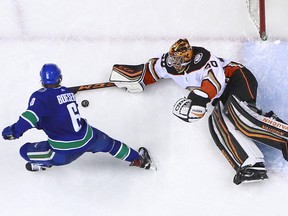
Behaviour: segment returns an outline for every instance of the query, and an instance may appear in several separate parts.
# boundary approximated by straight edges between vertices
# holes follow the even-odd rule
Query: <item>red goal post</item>
[[[252,19],[259,31],[260,37],[263,40],[267,40],[266,27],[265,7],[265,0],[246,0],[246,3],[249,10],[249,13]]]

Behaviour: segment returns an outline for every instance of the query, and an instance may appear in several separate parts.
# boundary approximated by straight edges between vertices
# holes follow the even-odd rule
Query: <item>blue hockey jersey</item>
[[[57,88],[43,88],[33,93],[30,98],[27,110],[20,116],[18,121],[13,126],[14,134],[19,137],[26,131],[32,128],[42,129],[48,136],[48,142],[55,151],[81,151],[89,145],[89,141],[93,138],[93,131],[91,127],[80,115],[76,101],[75,96],[68,88],[62,86]]]

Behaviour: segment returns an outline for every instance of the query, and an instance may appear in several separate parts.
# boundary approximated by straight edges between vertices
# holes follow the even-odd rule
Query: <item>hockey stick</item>
[[[72,87],[68,87],[68,89],[69,89],[75,94],[80,91],[84,91],[88,90],[104,88],[117,86],[114,83],[110,82],[101,82],[103,83],[99,83],[84,85],[76,86]]]

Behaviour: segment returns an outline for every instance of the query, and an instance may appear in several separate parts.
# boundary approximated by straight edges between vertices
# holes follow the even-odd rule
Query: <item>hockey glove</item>
[[[144,87],[145,85],[143,81],[145,74],[146,68],[147,67],[143,64],[139,65],[114,65],[110,76],[109,81],[114,83],[118,88],[126,88],[126,90],[130,93],[136,93],[144,91]]]
[[[3,129],[2,134],[3,138],[6,140],[13,140],[17,138],[19,138],[19,136],[16,136],[14,133],[13,129],[13,125],[11,126],[7,126],[7,127]]]
[[[187,98],[182,98],[175,103],[173,110],[173,114],[180,118],[181,119],[187,122],[192,122],[196,121],[200,119],[205,115],[206,111],[206,105],[210,100],[207,94],[199,89],[194,89],[196,90],[191,91]]]
[[[173,110],[173,114],[184,121],[189,122],[194,122],[200,119],[205,115],[206,109],[205,107],[200,106],[196,105],[192,105],[192,99],[182,98],[178,100],[174,106]]]

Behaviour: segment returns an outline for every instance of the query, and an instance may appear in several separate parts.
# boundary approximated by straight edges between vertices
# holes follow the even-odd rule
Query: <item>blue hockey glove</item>
[[[17,137],[14,137],[13,126],[7,126],[7,127],[3,129],[2,134],[3,138],[6,140],[13,140]]]

